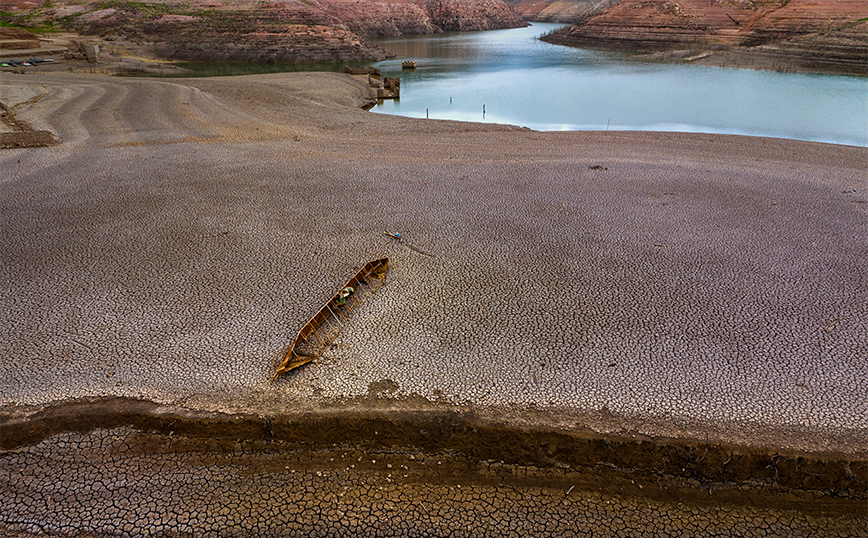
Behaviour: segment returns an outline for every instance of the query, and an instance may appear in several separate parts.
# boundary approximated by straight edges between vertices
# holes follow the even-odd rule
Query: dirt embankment
[[[656,54],[659,59],[681,59],[707,64],[868,76],[868,4],[857,0],[827,1],[789,0],[752,1],[748,0],[678,0],[649,0],[640,2],[622,1],[571,26],[544,38],[546,42],[579,47],[633,51]]]
[[[375,2],[353,0],[283,1],[236,1],[206,0],[192,4],[169,2],[131,2],[49,3],[3,1],[4,22],[23,26],[66,30],[89,36],[132,43],[164,59],[196,61],[280,62],[291,63],[375,61],[391,56],[390,52],[367,41],[370,36],[429,33],[451,30],[483,30],[523,26],[527,24],[500,0],[454,0],[447,2],[428,0],[395,0]]]
[[[26,122],[17,118],[13,109],[4,103],[0,102],[0,149],[13,148],[39,147],[57,144],[57,140],[53,133],[47,130],[37,130],[33,128]]]
[[[113,398],[60,404],[25,416],[0,415],[0,452],[36,445],[59,434],[130,428],[151,436],[184,439],[185,447],[217,453],[231,453],[238,443],[279,443],[286,449],[320,452],[339,445],[338,453],[350,446],[361,453],[398,454],[411,451],[443,457],[445,463],[430,480],[463,483],[503,483],[509,474],[514,485],[530,485],[535,473],[586,490],[654,499],[664,502],[696,502],[695,497],[714,495],[713,502],[798,511],[805,514],[856,517],[863,512],[866,495],[866,461],[838,454],[815,454],[755,449],[689,440],[596,434],[589,431],[563,431],[543,426],[517,426],[450,409],[393,409],[384,413],[375,406],[358,406],[278,416],[228,415],[171,408],[140,400]],[[485,473],[467,473],[466,465],[488,468]],[[491,469],[491,462],[499,462],[503,476]],[[514,468],[533,469],[533,473],[516,474]]]
[[[19,28],[0,27],[0,39],[3,43],[3,48],[7,50],[24,50],[39,47],[39,37],[23,29]]]
[[[275,417],[207,415],[197,416],[163,410],[142,401],[107,400],[51,409],[32,419],[32,440],[53,432],[40,443],[0,451],[0,463],[7,472],[0,482],[0,536],[149,536],[209,536],[214,535],[303,536],[705,536],[723,533],[742,536],[839,537],[859,535],[864,526],[865,463],[780,454],[753,454],[716,445],[616,438],[590,438],[543,429],[505,428],[452,412],[371,414],[355,412],[313,416]],[[5,425],[4,439],[18,440],[14,426]]]

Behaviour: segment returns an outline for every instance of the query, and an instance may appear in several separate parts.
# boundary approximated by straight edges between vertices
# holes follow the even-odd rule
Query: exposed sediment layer
[[[682,52],[658,57],[673,60],[695,58],[699,63],[868,76],[868,8],[865,3],[857,0],[814,2],[804,0],[761,2],[742,1],[736,2],[693,0],[670,1],[660,0],[642,2],[622,1],[570,27],[543,38],[546,42],[579,47],[635,51],[647,53]]]
[[[508,5],[519,15],[528,20],[536,22],[563,23],[575,24],[585,20],[611,6],[615,4],[620,0],[548,0],[544,1],[526,0],[505,0]]]
[[[58,143],[53,133],[47,130],[36,130],[24,121],[17,119],[13,109],[0,101],[0,149],[16,148],[39,147],[52,145]]]
[[[765,495],[768,488],[800,494],[852,500],[841,504],[840,509],[858,512],[858,502],[868,500],[868,462],[864,458],[835,454],[796,453],[784,450],[771,451],[733,445],[705,443],[699,440],[656,438],[626,434],[601,435],[589,430],[561,430],[541,424],[518,425],[486,417],[484,410],[435,409],[388,408],[360,405],[327,407],[316,411],[267,415],[234,415],[175,408],[141,400],[110,398],[57,404],[19,418],[0,415],[0,449],[7,452],[45,442],[60,434],[90,432],[124,427],[159,436],[179,435],[220,450],[236,442],[261,440],[280,441],[308,449],[327,447],[336,443],[364,448],[413,447],[421,451],[455,451],[477,461],[500,460],[516,465],[561,468],[606,468],[617,482],[619,473],[646,477],[658,475],[685,480],[682,486],[687,489],[689,482],[728,491],[737,498],[738,491],[746,491],[744,503],[753,495]]]
[[[780,452],[766,453],[694,441],[606,436],[534,426],[515,428],[462,413],[443,411],[344,411],[277,416],[232,416],[166,408],[148,402],[113,399],[58,405],[23,419],[0,422],[0,461],[6,471],[0,483],[0,531],[40,531],[107,536],[126,530],[130,536],[164,533],[202,535],[256,529],[257,536],[293,531],[312,535],[342,535],[420,536],[507,535],[514,532],[577,535],[590,530],[600,537],[639,532],[667,536],[689,532],[712,536],[723,530],[750,537],[768,532],[798,536],[848,536],[865,524],[867,461]]]

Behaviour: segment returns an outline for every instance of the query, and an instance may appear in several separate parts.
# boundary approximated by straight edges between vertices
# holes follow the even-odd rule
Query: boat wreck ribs
[[[383,286],[388,266],[388,257],[368,262],[351,278],[338,291],[299,331],[291,347],[273,377],[273,381],[283,374],[319,358],[326,351],[361,304],[371,295]]]

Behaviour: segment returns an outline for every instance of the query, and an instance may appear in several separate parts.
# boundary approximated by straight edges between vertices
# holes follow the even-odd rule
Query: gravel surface
[[[124,396],[214,411],[261,413],[319,407],[373,395],[433,405],[479,409],[520,420],[524,409],[543,410],[536,418],[607,431],[629,428],[643,434],[702,437],[804,450],[864,454],[868,448],[868,283],[864,264],[868,256],[868,149],[750,137],[660,133],[542,133],[511,127],[390,117],[363,112],[369,89],[345,74],[317,73],[211,79],[163,80],[60,74],[3,76],[1,99],[34,128],[55,132],[59,146],[0,151],[0,352],[0,403],[11,409],[87,397]],[[319,360],[272,383],[270,377],[301,325],[366,261],[384,256],[391,260],[385,286],[354,317],[333,349]],[[404,245],[382,234],[384,229],[404,234]],[[424,257],[407,244],[435,255]]]

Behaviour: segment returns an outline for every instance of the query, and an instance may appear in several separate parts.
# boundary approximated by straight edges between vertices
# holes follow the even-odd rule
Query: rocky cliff
[[[567,23],[575,24],[583,21],[617,3],[620,0],[505,0],[508,6],[517,14],[527,20],[538,22]]]
[[[867,75],[868,71],[868,2],[861,0],[623,0],[570,27],[544,38],[547,42],[589,48],[615,49],[665,54],[660,58],[681,58],[710,64]]]
[[[393,0],[381,2],[366,0],[330,0],[328,9],[353,31],[366,36],[436,33],[442,31],[458,31],[485,30],[526,26],[527,22],[516,14],[501,0]]]
[[[3,22],[25,26],[42,25],[53,28],[60,27],[83,34],[147,45],[159,56],[172,60],[285,62],[376,61],[390,56],[389,52],[368,42],[366,38],[371,36],[428,33],[450,30],[482,30],[525,26],[526,22],[500,0],[202,0],[193,4],[158,1],[143,2],[120,0],[79,3],[75,0],[47,1],[1,0]]]
[[[868,3],[863,0],[195,0],[190,5],[179,0],[58,0],[0,0],[0,21],[13,25],[67,30],[138,45],[165,58],[179,60],[284,62],[373,61],[388,57],[391,53],[366,41],[372,36],[431,33],[450,30],[481,30],[524,26],[527,20],[571,23],[575,24],[543,39],[552,43],[591,48],[628,50],[648,53],[652,58],[719,65],[862,75],[868,75]]]

